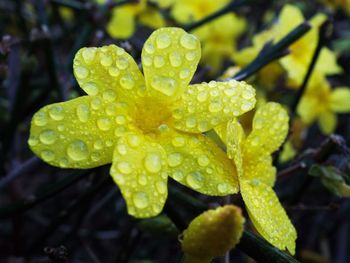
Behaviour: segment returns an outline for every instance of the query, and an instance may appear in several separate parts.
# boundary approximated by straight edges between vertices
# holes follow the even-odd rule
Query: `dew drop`
[[[251,109],[252,105],[251,103],[247,102],[243,102],[243,104],[241,106],[241,110],[243,111],[247,111]]]
[[[107,55],[101,55],[101,57],[100,61],[101,65],[105,66],[106,67],[111,66],[113,61],[111,56]]]
[[[176,82],[174,79],[166,77],[160,76],[154,76],[154,77],[152,80],[151,84],[154,89],[159,91],[168,96],[172,96],[175,93],[176,89]]]
[[[80,140],[76,140],[69,144],[69,145],[67,149],[67,153],[69,157],[70,158],[74,161],[80,161],[84,160],[88,157],[89,153],[87,145],[82,141]]]
[[[156,42],[157,48],[162,49],[169,47],[171,43],[171,39],[169,35],[165,33],[164,33],[157,35]]]
[[[59,166],[64,168],[65,167],[69,166],[68,165],[68,160],[66,158],[62,158],[59,162]]]
[[[185,68],[186,69],[182,69],[180,72],[180,75],[179,75],[181,79],[184,79],[189,77],[190,75],[190,71],[189,70]]]
[[[76,77],[77,75],[77,78],[83,79],[88,77],[89,73],[88,69],[84,68],[86,67],[78,66],[77,66],[73,69],[76,69],[74,70]]]
[[[224,193],[226,193],[228,189],[228,185],[225,183],[222,183],[218,184],[217,188],[219,192],[223,194]]]
[[[57,106],[52,106],[49,110],[49,114],[52,119],[58,121],[58,120],[62,120],[64,117],[64,110],[62,106],[61,106],[55,105]]]
[[[170,52],[169,58],[170,62],[173,67],[178,67],[182,64],[182,60],[181,55],[179,52],[175,51],[171,53]]]
[[[37,138],[31,137],[30,137],[28,141],[28,144],[32,147],[37,145],[39,141],[38,140]]]
[[[107,102],[111,102],[115,100],[117,96],[116,92],[115,91],[111,89],[108,89],[104,91],[102,95],[102,98]]]
[[[133,201],[136,207],[140,209],[146,208],[149,204],[149,199],[147,194],[143,192],[138,192],[133,195]]]
[[[146,44],[145,44],[144,48],[147,53],[152,54],[155,52],[155,48],[153,44],[149,43],[148,43]]]
[[[197,96],[197,100],[200,102],[203,102],[207,100],[208,95],[206,91],[202,91],[200,92],[199,92]]]
[[[116,66],[120,69],[122,70],[127,68],[129,65],[129,63],[127,59],[123,57],[119,57],[116,61]]]
[[[161,181],[157,181],[159,182],[156,182],[156,187],[157,191],[161,194],[165,194],[167,190],[167,186],[165,182]]]
[[[254,97],[254,93],[252,89],[247,89],[249,88],[245,89],[242,93],[242,97],[245,99],[250,99]]]
[[[204,132],[210,129],[209,128],[209,127],[207,122],[205,121],[200,121],[198,125],[198,127],[199,131]]]
[[[198,164],[201,166],[207,166],[210,162],[209,158],[205,155],[200,155],[197,160]]]
[[[83,88],[87,93],[88,94],[93,96],[97,95],[98,91],[98,89],[95,83],[93,82],[88,82],[83,84]]]
[[[132,147],[138,147],[140,145],[141,141],[141,140],[140,136],[139,136],[135,134],[130,134],[126,136],[128,137],[127,138],[128,144]]]
[[[194,128],[196,125],[196,119],[193,117],[189,117],[188,119],[187,117],[185,124],[187,128]]]
[[[124,174],[130,174],[133,170],[131,166],[128,162],[124,161],[120,161],[122,162],[118,162],[117,166],[119,171]]]
[[[181,164],[183,159],[182,155],[179,153],[171,153],[168,157],[168,163],[170,167],[175,167]]]
[[[99,161],[101,157],[101,155],[99,153],[95,152],[91,154],[91,157],[92,161]]]
[[[90,63],[94,60],[96,52],[96,48],[87,48],[82,51],[82,56],[84,60],[86,63]]]
[[[104,131],[108,131],[111,127],[111,123],[109,118],[107,117],[102,117],[97,120],[97,126],[100,130]]]
[[[208,108],[211,113],[216,113],[221,111],[223,107],[220,101],[212,101],[209,105],[209,107]]]
[[[101,150],[103,147],[103,141],[102,140],[99,140],[95,141],[95,142],[93,146],[94,146],[94,149],[99,150]]]
[[[78,118],[81,122],[87,122],[89,118],[90,114],[90,111],[88,105],[84,104],[80,104],[79,106],[78,104],[76,111]]]
[[[196,171],[197,172],[193,172],[187,175],[186,180],[187,184],[192,188],[194,189],[198,189],[202,187],[204,182],[204,178],[202,174],[200,172]]]
[[[116,123],[120,125],[122,125],[126,123],[126,117],[123,115],[117,115],[115,119]]]
[[[118,153],[122,155],[128,154],[127,153],[127,146],[124,144],[118,144],[117,147]]]
[[[195,36],[188,34],[183,34],[183,35],[180,39],[180,43],[184,48],[189,49],[195,49],[197,46],[197,40]]]
[[[55,155],[52,151],[48,150],[45,150],[41,152],[41,157],[44,161],[49,162],[54,160],[55,156]]]
[[[128,74],[129,75],[125,75],[120,78],[120,85],[125,89],[129,90],[133,88],[135,84],[135,81],[132,75]]]
[[[156,173],[160,171],[162,166],[161,162],[161,158],[159,154],[155,153],[151,153],[147,154],[144,160],[144,165],[147,171],[148,171],[151,173]]]
[[[117,111],[117,107],[115,103],[111,103],[106,106],[106,110],[105,110],[107,115],[111,116],[115,115]]]
[[[119,76],[120,72],[118,68],[114,67],[109,67],[108,72],[110,76],[115,77]]]
[[[51,145],[49,144],[53,144],[56,141],[57,137],[54,131],[52,130],[45,130],[41,132],[39,136],[39,140],[44,144]]]
[[[33,120],[34,124],[38,126],[44,126],[46,125],[48,121],[47,119],[47,115],[46,113],[41,111],[42,112],[38,112],[34,115]]]
[[[228,96],[232,96],[236,94],[237,92],[237,90],[235,88],[231,87],[229,88],[224,89],[224,93]]]
[[[191,52],[187,52],[185,56],[185,58],[189,61],[193,61],[196,57],[196,52],[192,51]]]
[[[181,171],[175,171],[172,175],[172,177],[175,179],[173,180],[181,181],[183,179],[184,175]]]
[[[185,145],[185,138],[180,136],[177,136],[172,139],[172,143],[174,147],[181,147]]]
[[[146,66],[151,66],[152,64],[152,58],[150,56],[144,55],[142,61],[143,65]]]
[[[140,175],[139,173],[138,179],[138,183],[141,185],[146,185],[147,183],[147,177],[145,173],[141,173]]]
[[[157,68],[160,68],[164,66],[165,65],[165,61],[163,57],[164,56],[155,56],[154,60],[153,64],[154,62],[154,66]]]

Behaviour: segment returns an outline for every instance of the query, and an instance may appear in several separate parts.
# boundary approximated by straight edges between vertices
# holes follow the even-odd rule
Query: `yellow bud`
[[[202,262],[200,263],[210,262],[215,257],[224,255],[229,250],[233,248],[239,241],[242,235],[244,222],[245,220],[241,213],[241,209],[233,205],[225,205],[227,206],[220,207],[214,210],[209,210],[203,213],[194,219],[183,233],[182,249],[186,256],[186,262],[193,263]]]

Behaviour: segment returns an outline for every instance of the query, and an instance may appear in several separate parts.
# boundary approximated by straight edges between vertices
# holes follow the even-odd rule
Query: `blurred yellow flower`
[[[272,188],[275,182],[276,176],[276,169],[272,164],[272,159],[271,154],[279,148],[287,136],[289,116],[279,103],[269,102],[258,108],[253,119],[252,131],[247,137],[241,125],[236,118],[227,124],[226,131],[226,137],[227,153],[229,158],[233,159],[236,168],[239,181],[240,191],[250,217],[257,231],[269,242],[280,249],[288,249],[293,255],[295,252],[295,241],[297,236],[296,231],[279,201],[277,196]],[[220,135],[225,133],[225,128],[217,130]]]
[[[147,40],[142,51],[143,76],[134,60],[122,49],[114,45],[97,48],[82,48],[76,55],[74,62],[74,74],[79,84],[88,95],[65,102],[48,105],[37,112],[33,117],[29,141],[30,147],[40,158],[54,166],[72,168],[89,168],[111,163],[111,175],[120,188],[128,206],[128,213],[136,217],[150,217],[158,214],[162,209],[167,196],[167,176],[197,191],[209,195],[227,195],[238,191],[238,184],[233,165],[224,152],[202,133],[207,131],[234,116],[238,116],[252,109],[255,104],[255,90],[244,82],[231,81],[227,82],[214,82],[188,85],[197,67],[200,57],[200,44],[196,37],[178,28],[162,28],[154,32]]]
[[[346,87],[340,87],[333,90],[327,80],[322,76],[314,74],[310,80],[309,84],[305,91],[297,109],[298,113],[305,124],[310,125],[317,120],[323,134],[327,135],[333,132],[337,125],[337,117],[336,113],[350,113],[350,89]]]
[[[241,213],[241,209],[233,205],[227,205],[225,206],[216,208],[215,210],[209,210],[203,213],[194,219],[183,233],[182,248],[185,254],[186,262],[191,263],[209,263],[214,257],[222,256],[236,245],[239,241],[242,235],[245,220]]]
[[[158,9],[154,7],[147,4],[147,0],[139,0],[138,2],[127,4],[122,6],[118,6],[112,9],[111,14],[111,18],[107,26],[107,31],[112,37],[122,39],[126,39],[130,37],[134,34],[136,26],[136,20],[142,24],[152,28],[159,28],[165,26],[165,21]],[[105,0],[100,0],[100,2],[105,2]]]

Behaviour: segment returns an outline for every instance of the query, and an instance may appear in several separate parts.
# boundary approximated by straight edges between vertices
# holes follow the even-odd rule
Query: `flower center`
[[[169,118],[171,117],[171,113],[167,106],[163,103],[152,98],[146,97],[136,105],[136,110],[133,117],[136,126],[144,132],[142,133],[151,133],[156,131],[161,125],[166,123]]]

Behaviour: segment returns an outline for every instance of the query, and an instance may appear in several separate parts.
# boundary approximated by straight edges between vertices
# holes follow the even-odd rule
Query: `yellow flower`
[[[310,126],[313,122],[318,121],[319,126],[323,134],[327,135],[327,134],[333,133],[337,125],[337,118],[336,113],[350,113],[350,89],[346,87],[340,87],[332,90],[327,80],[322,76],[314,74],[310,80],[310,82],[298,106],[297,111],[304,123]]]
[[[207,131],[234,116],[238,116],[252,109],[255,103],[255,90],[244,82],[214,82],[188,85],[197,67],[200,57],[200,44],[197,38],[178,28],[162,28],[154,32],[147,40],[142,51],[143,76],[134,60],[122,49],[114,45],[97,48],[81,48],[74,59],[74,73],[80,86],[88,95],[66,102],[49,105],[41,109],[33,117],[29,142],[31,149],[45,161],[55,166],[74,168],[89,168],[112,163],[111,175],[120,188],[127,204],[129,214],[138,217],[148,217],[156,215],[161,211],[167,196],[167,179],[168,175],[177,181],[199,192],[209,195],[227,195],[238,191],[237,179],[232,174],[234,170],[233,165],[222,150],[201,133]]]
[[[185,253],[186,257],[186,262],[191,263],[209,263],[215,257],[222,256],[239,242],[243,232],[244,218],[241,213],[241,209],[233,205],[225,205],[227,206],[220,207],[214,210],[209,210],[203,213],[194,219],[183,233],[182,249]]]
[[[289,118],[286,111],[277,103],[269,102],[260,107],[256,112],[253,121],[252,130],[248,136],[246,136],[241,124],[235,119],[227,124],[227,136],[226,140],[228,156],[234,161],[237,171],[239,181],[240,191],[250,217],[257,231],[269,242],[280,249],[288,249],[293,255],[295,252],[295,242],[297,234],[287,215],[272,188],[275,182],[276,176],[276,169],[272,164],[272,159],[271,154],[279,148],[285,139],[288,132],[288,124]],[[221,129],[219,132],[221,134],[225,131]]]
[[[188,24],[192,22],[197,21],[217,11],[227,5],[231,1],[227,0],[215,0],[217,1],[209,0],[190,0],[192,1],[184,0],[176,0],[172,7],[171,13],[174,18],[179,22],[183,24]]]
[[[165,26],[165,22],[163,17],[157,9],[153,7],[148,5],[146,0],[141,0],[137,3],[132,3],[124,5],[120,7],[115,7],[111,12],[111,19],[107,26],[107,30],[110,35],[115,38],[124,39],[131,37],[134,33],[136,26],[136,20],[143,24],[152,28],[159,28]]]

